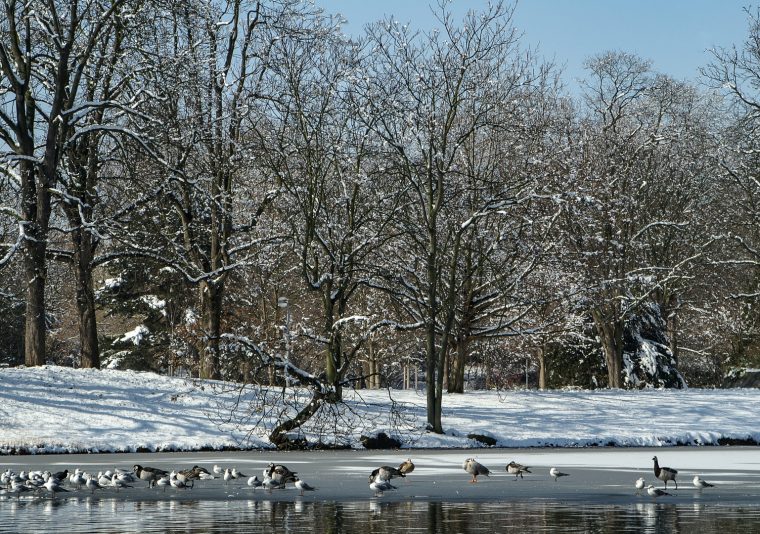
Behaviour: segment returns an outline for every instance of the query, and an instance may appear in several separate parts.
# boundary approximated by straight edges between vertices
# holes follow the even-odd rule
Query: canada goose
[[[512,461],[506,466],[506,471],[511,474],[515,474],[515,481],[518,477],[523,478],[523,473],[531,473],[530,468],[527,466],[522,465]]]
[[[473,458],[469,458],[464,461],[463,465],[463,469],[467,472],[472,475],[472,480],[471,478],[470,483],[477,483],[477,476],[482,475],[489,476],[490,470],[478,462]]]
[[[161,469],[149,467],[144,467],[136,463],[133,467],[133,471],[138,478],[145,481],[150,482],[148,487],[152,487],[153,483],[158,479],[169,475],[168,472]],[[113,476],[117,476],[114,472]]]
[[[270,477],[276,485],[283,485],[288,482],[294,482],[296,478],[297,472],[292,471],[282,464],[278,464],[270,463],[266,475]]]
[[[678,489],[678,485],[676,480],[677,470],[667,467],[660,467],[659,465],[657,456],[653,456],[654,466],[654,473],[655,477],[661,480],[665,483],[665,487],[667,490],[667,482],[671,480],[675,483],[675,488]]]
[[[390,480],[397,477],[405,477],[406,475],[398,469],[394,467],[390,466],[382,466],[374,470],[373,470],[369,476],[369,481],[370,483],[376,480]]]

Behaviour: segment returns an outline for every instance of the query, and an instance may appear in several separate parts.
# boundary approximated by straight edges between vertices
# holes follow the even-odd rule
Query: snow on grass
[[[755,414],[760,398],[760,389],[708,390],[674,390],[614,391],[546,391],[472,392],[461,395],[446,395],[443,405],[444,436],[425,432],[425,397],[422,391],[361,391],[345,394],[348,408],[307,427],[303,435],[310,441],[335,442],[361,448],[360,436],[383,431],[402,440],[404,447],[421,448],[477,447],[482,445],[466,435],[479,434],[495,438],[498,447],[540,447],[712,445],[726,439],[760,442],[760,421]],[[0,452],[102,452],[271,448],[267,437],[279,405],[263,411],[250,403],[250,393],[220,382],[186,380],[141,372],[109,370],[82,370],[51,366],[0,369]]]

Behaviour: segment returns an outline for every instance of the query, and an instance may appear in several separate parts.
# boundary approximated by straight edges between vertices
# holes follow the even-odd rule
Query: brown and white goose
[[[476,483],[479,475],[489,476],[490,470],[478,462],[473,458],[467,458],[463,463],[463,469],[467,472],[473,476],[469,483]]]
[[[520,478],[523,478],[523,473],[531,473],[530,468],[526,466],[519,464],[513,461],[509,461],[511,462],[506,466],[506,471],[510,474],[515,474],[515,481],[519,475]]]
[[[667,490],[667,482],[672,480],[675,484],[675,488],[678,489],[678,485],[676,480],[677,470],[667,467],[660,467],[659,465],[657,456],[653,456],[654,466],[654,476],[665,483],[665,487]]]
[[[390,466],[385,465],[373,470],[369,476],[369,483],[378,480],[383,480],[390,481],[392,478],[403,477],[407,476],[397,468]]]
[[[407,459],[406,461],[402,462],[399,466],[398,470],[404,475],[411,473],[415,468],[415,466],[411,459]]]

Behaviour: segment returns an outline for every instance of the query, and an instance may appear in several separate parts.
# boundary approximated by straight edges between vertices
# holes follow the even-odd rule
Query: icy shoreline
[[[402,441],[402,449],[465,449],[485,446],[467,435],[485,436],[495,441],[494,448],[666,447],[671,446],[756,445],[760,443],[760,420],[753,414],[760,401],[760,389],[704,390],[503,391],[481,391],[444,397],[443,435],[424,432],[425,398],[422,391],[363,390],[346,395],[348,409],[310,425],[302,435],[311,443],[320,441],[362,450],[361,436],[384,432]],[[81,370],[49,366],[36,368],[0,368],[0,454],[101,453],[129,452],[218,451],[273,449],[266,436],[275,422],[267,414],[256,413],[251,390],[220,382],[194,381],[139,372],[106,370]]]

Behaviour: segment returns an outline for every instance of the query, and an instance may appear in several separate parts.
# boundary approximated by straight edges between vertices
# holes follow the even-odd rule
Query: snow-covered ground
[[[347,395],[347,407],[316,421],[307,428],[304,436],[312,442],[318,437],[327,442],[337,433],[340,442],[361,449],[360,436],[383,431],[402,440],[404,447],[421,448],[481,447],[480,443],[466,436],[471,433],[494,437],[498,447],[580,447],[594,445],[640,446],[697,445],[717,444],[723,439],[760,441],[760,422],[756,410],[760,402],[760,389],[711,390],[681,390],[613,391],[547,391],[472,392],[462,395],[449,395],[444,398],[443,416],[444,436],[424,432],[425,398],[421,391],[361,391]],[[139,372],[107,370],[80,370],[52,367],[0,369],[0,452],[111,452],[191,450],[272,447],[267,438],[277,406],[264,407],[251,402],[251,392],[218,382],[199,382]]]

